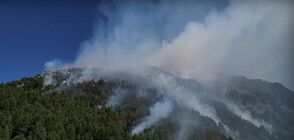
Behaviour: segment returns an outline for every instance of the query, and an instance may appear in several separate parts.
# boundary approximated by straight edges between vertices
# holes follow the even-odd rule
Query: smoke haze
[[[186,78],[192,78],[202,82],[213,80],[216,75],[220,73],[225,73],[246,76],[250,78],[259,78],[265,80],[276,82],[280,82],[293,89],[293,58],[290,52],[293,50],[292,43],[292,17],[293,10],[292,3],[287,1],[279,2],[269,0],[247,1],[231,1],[226,7],[215,2],[205,2],[201,1],[197,2],[190,1],[184,2],[166,0],[154,2],[144,1],[140,2],[136,1],[130,1],[118,2],[114,4],[107,4],[99,6],[99,12],[105,17],[97,21],[96,31],[92,40],[84,42],[81,49],[75,65],[78,66],[93,66],[102,68],[121,69],[132,67],[138,67],[137,65],[146,64],[156,66],[167,71]]]
[[[173,110],[173,105],[170,100],[166,99],[161,100],[163,101],[159,101],[153,105],[150,109],[150,115],[142,119],[144,120],[144,121],[137,125],[132,131],[132,135],[137,134],[142,132],[147,128],[148,128],[156,123],[162,119],[166,118],[170,115]]]
[[[200,92],[189,88],[172,75],[162,74],[148,75],[145,65],[150,65],[171,73],[182,78],[194,79],[203,83],[213,81],[220,72],[235,75],[242,75],[252,78],[259,78],[264,80],[281,82],[289,88],[294,89],[293,64],[293,55],[289,52],[293,51],[292,35],[293,8],[292,2],[288,1],[279,2],[270,0],[245,1],[233,0],[224,5],[216,1],[179,1],[173,0],[151,1],[118,1],[102,4],[98,8],[99,17],[95,29],[93,39],[83,42],[81,49],[73,66],[87,68],[78,79],[71,77],[66,81],[76,83],[98,79],[102,77],[116,77],[110,72],[119,71],[126,71],[133,75],[138,74],[150,81],[152,86],[156,88],[164,98],[157,102],[149,108],[149,116],[145,117],[132,129],[132,134],[138,134],[169,116],[174,110],[175,105],[197,112],[201,115],[212,119],[217,126],[222,125],[228,134],[234,137],[233,132],[221,120],[217,115],[216,110],[213,106],[204,101],[214,99]],[[264,126],[270,134],[273,130],[271,125],[263,120],[254,118],[249,111],[240,109],[235,105],[224,100],[220,100],[235,114],[258,127]],[[116,106],[129,92],[122,89],[117,89],[108,101],[107,106]],[[57,59],[45,64],[46,68],[60,67],[63,63]],[[99,73],[93,71],[92,67],[102,69]],[[184,128],[178,133],[183,136],[186,130]],[[53,83],[52,78],[48,77],[47,84]],[[137,84],[143,82],[137,79],[131,79]]]

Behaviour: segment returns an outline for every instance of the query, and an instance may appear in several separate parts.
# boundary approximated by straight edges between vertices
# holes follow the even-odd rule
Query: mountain
[[[241,76],[236,76],[222,75],[213,83],[218,89],[222,88],[224,91],[222,96],[224,96],[230,101],[241,106],[244,109],[249,111],[254,118],[259,118],[272,125],[272,137],[279,139],[294,139],[294,122],[292,119],[294,116],[294,101],[293,103],[294,96],[293,92],[279,83],[273,83],[264,81],[259,79],[251,80]]]
[[[0,133],[1,139],[128,139],[214,139],[218,140],[227,139],[289,139],[293,139],[293,107],[294,93],[278,83],[272,83],[260,80],[252,80],[245,77],[226,75],[221,75],[213,82],[204,85],[192,79],[185,79],[153,67],[145,67],[141,70],[106,70],[95,68],[76,68],[69,67],[65,68],[48,70],[36,76],[6,83],[0,84],[0,118],[1,122]]]

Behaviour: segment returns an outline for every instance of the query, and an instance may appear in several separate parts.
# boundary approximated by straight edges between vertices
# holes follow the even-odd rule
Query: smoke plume
[[[175,104],[186,109],[198,112],[203,116],[210,118],[218,125],[222,125],[228,133],[233,133],[218,117],[214,108],[204,100],[212,100],[203,93],[183,86],[175,76],[163,74],[146,75],[146,65],[154,66],[183,78],[194,79],[203,83],[211,81],[220,73],[226,73],[236,75],[242,75],[252,78],[258,78],[270,81],[278,81],[290,88],[294,89],[293,64],[293,59],[290,53],[293,49],[291,28],[293,19],[292,15],[293,11],[292,3],[288,1],[279,2],[272,0],[262,0],[250,1],[233,0],[223,5],[216,1],[179,1],[175,0],[141,1],[130,0],[126,1],[105,2],[98,7],[98,16],[93,39],[83,42],[81,49],[76,60],[73,65],[79,67],[88,67],[83,72],[81,77],[75,80],[72,79],[73,83],[108,77],[114,77],[109,71],[127,71],[133,75],[138,74],[152,82],[153,86],[158,90],[159,94],[164,96],[163,100],[157,102],[149,109],[150,115],[142,119],[140,123],[132,130],[132,134],[137,134],[166,118],[172,113]],[[242,111],[234,105],[227,104],[231,111],[258,127],[263,126],[271,132],[271,125],[263,121],[252,117],[250,112]],[[106,105],[111,106],[117,105],[127,92],[123,90],[117,89]],[[46,68],[51,68],[60,65],[60,61],[46,62]],[[92,67],[102,69],[99,73],[93,71]],[[137,79],[131,79],[136,83],[143,82]]]
[[[171,101],[167,99],[163,99],[162,101],[159,101],[153,105],[150,109],[150,115],[145,118],[143,118],[143,122],[139,123],[132,131],[132,135],[137,134],[142,132],[147,128],[148,128],[161,120],[168,117],[169,115],[173,110],[173,105]]]
[[[219,73],[225,73],[237,75],[242,75],[252,78],[258,78],[274,82],[278,81],[293,89],[294,82],[293,72],[293,58],[290,52],[292,51],[292,17],[293,9],[291,1],[280,2],[269,0],[246,1],[232,0],[227,6],[221,5],[217,2],[189,1],[184,2],[171,0],[166,0],[153,2],[149,1],[133,1],[128,1],[113,3],[107,3],[99,7],[99,15],[104,18],[98,19],[95,33],[93,39],[83,43],[78,57],[75,63],[76,66],[90,66],[114,69],[135,68],[146,64],[156,66],[167,71],[186,78],[192,78],[202,82],[206,82],[213,79]]]

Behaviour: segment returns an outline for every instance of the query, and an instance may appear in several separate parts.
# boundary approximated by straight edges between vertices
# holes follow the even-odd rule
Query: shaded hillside
[[[104,105],[114,108],[137,107],[139,112],[138,118],[132,125],[131,131],[137,124],[144,123],[144,119],[150,117],[150,109],[157,103],[166,98],[170,99],[174,105],[173,110],[169,116],[150,126],[144,129],[153,131],[162,122],[172,122],[175,126],[173,139],[178,139],[189,138],[189,135],[193,133],[188,130],[196,128],[206,129],[227,135],[239,139],[257,140],[264,139],[292,139],[291,126],[293,122],[289,119],[294,115],[291,112],[291,100],[293,100],[293,92],[289,90],[277,83],[271,83],[259,80],[252,80],[242,77],[226,75],[222,75],[213,83],[209,85],[202,85],[195,80],[180,78],[174,75],[153,67],[146,67],[144,72],[137,73],[122,71],[104,71],[100,69],[92,68],[67,68],[51,70],[44,72],[45,82],[50,86],[54,87],[48,92],[61,91],[68,91],[72,93],[79,93],[86,94],[90,93],[97,94],[101,97],[103,97],[103,101],[97,101],[98,105]],[[112,90],[105,94],[92,90],[98,87],[93,84],[103,80],[107,82],[111,83]],[[285,107],[276,103],[282,103],[288,105]],[[267,112],[273,112],[269,116]],[[276,116],[280,116],[278,120]]]
[[[85,82],[63,87],[61,86],[63,75],[59,75],[61,83],[54,85],[43,86],[44,77],[41,75],[29,78],[24,78],[20,80],[6,83],[0,85],[0,139],[151,139],[175,139],[174,134],[177,130],[177,124],[170,120],[166,120],[157,126],[138,135],[131,136],[131,130],[140,119],[148,114],[148,108],[155,99],[143,98],[133,98],[133,102],[125,101],[128,103],[114,108],[106,106],[107,99],[113,94],[113,90],[118,86],[118,83],[102,80]],[[228,138],[224,135],[214,131],[203,128],[196,127],[191,130],[193,135],[189,135],[188,139],[216,139],[220,140]],[[120,81],[121,87],[131,87],[133,86]],[[161,98],[156,96],[153,98]]]
[[[251,80],[244,77],[225,75],[220,76],[216,81],[207,85],[202,85],[195,80],[181,78],[153,67],[146,67],[145,71],[138,73],[122,71],[105,71],[94,68],[65,68],[48,70],[37,76],[7,83],[0,86],[0,108],[1,118],[0,136],[5,139],[15,138],[40,139],[221,139],[231,139],[258,140],[267,139],[271,140],[280,139],[293,139],[293,107],[294,93],[278,83],[272,83],[259,80]]]
[[[221,75],[213,84],[214,88],[218,89],[216,92],[220,93],[229,101],[237,105],[241,108],[249,111],[254,118],[260,118],[272,125],[272,129],[273,137],[277,139],[294,139],[294,120],[293,122],[294,114],[294,92],[286,88],[279,83],[272,83],[257,79],[255,80],[247,79],[246,77],[238,76]]]

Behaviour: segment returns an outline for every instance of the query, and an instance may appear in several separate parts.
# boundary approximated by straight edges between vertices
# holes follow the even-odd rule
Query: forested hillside
[[[116,83],[100,80],[96,82],[93,81],[75,84],[63,89],[58,88],[52,85],[44,86],[44,78],[41,74],[37,76],[0,84],[0,140],[13,139],[36,139],[40,140],[45,139],[51,140],[52,139],[97,139],[101,140],[106,139],[111,139],[115,140],[122,139],[144,139],[148,140],[167,139],[176,139],[175,134],[178,130],[177,124],[171,120],[165,120],[156,126],[144,131],[144,133],[131,135],[131,131],[135,124],[139,122],[141,118],[149,114],[148,108],[153,101],[150,99],[138,99],[128,100],[129,104],[125,104],[114,108],[106,106],[106,102],[113,92],[113,89],[117,86]],[[189,139],[210,140],[208,139],[219,140],[231,139],[222,134],[217,131],[210,130],[199,127],[190,127],[192,133],[186,138]]]

